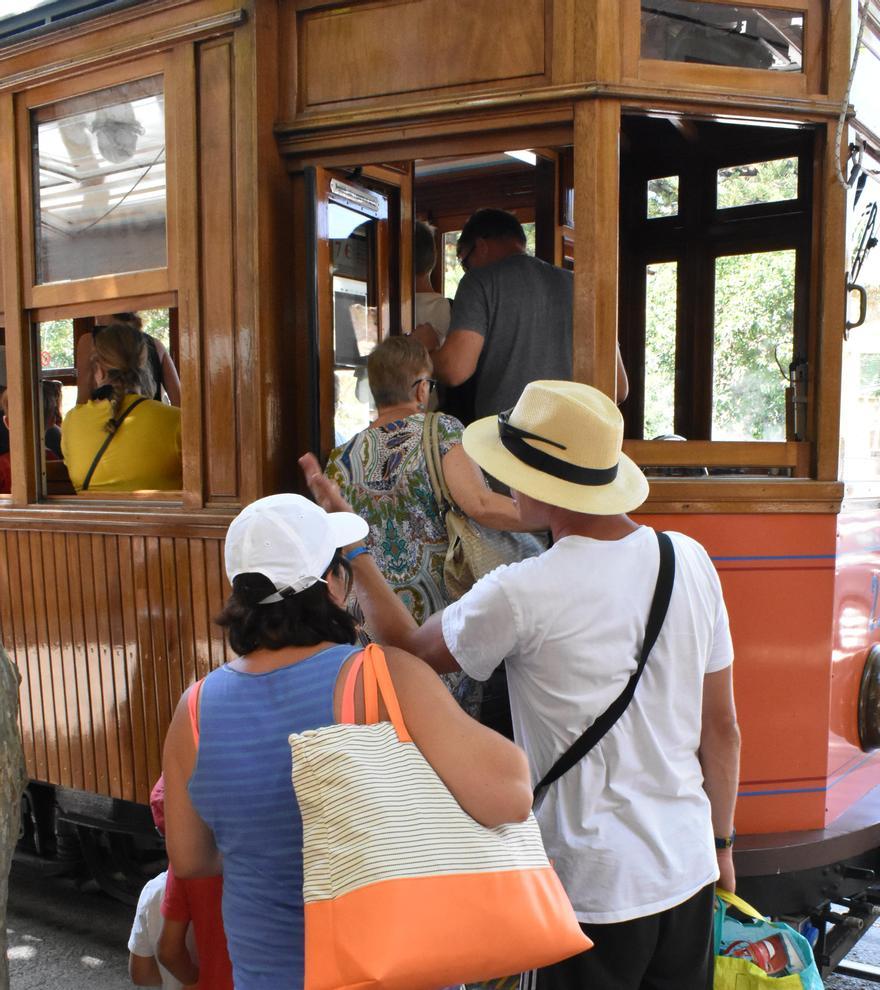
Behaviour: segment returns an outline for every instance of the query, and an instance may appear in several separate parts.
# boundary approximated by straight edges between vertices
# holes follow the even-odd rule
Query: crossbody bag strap
[[[612,703],[592,724],[556,761],[534,788],[533,796],[536,803],[542,791],[573,767],[598,743],[624,713],[632,698],[648,657],[655,643],[668,611],[675,575],[675,559],[672,541],[666,533],[656,532],[660,554],[658,575],[641,653],[637,666],[624,689]]]
[[[201,690],[204,682],[203,678],[196,681],[189,694],[187,700],[187,705],[195,747],[198,751],[200,734],[199,727],[199,702]]]
[[[438,414],[431,412],[426,412],[424,418],[422,437],[422,448],[433,493],[443,518],[447,510],[454,507],[443,477],[439,445],[439,438],[437,424]]]
[[[116,435],[121,424],[133,409],[146,400],[146,397],[140,397],[127,408],[119,417],[116,421],[116,430],[108,434],[94,458],[81,487],[81,491],[85,491],[89,489],[90,482],[97,467],[106,450]]]

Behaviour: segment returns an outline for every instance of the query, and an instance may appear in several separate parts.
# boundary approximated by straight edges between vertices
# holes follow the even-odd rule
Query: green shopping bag
[[[815,963],[811,947],[806,938],[786,924],[768,920],[745,901],[723,889],[716,888],[716,906],[714,924],[715,971],[714,990],[823,990],[823,983]],[[729,905],[751,920],[743,922],[728,915]]]

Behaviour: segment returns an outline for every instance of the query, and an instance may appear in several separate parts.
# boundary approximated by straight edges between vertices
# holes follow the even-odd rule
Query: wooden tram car
[[[873,0],[760,0],[753,7],[721,0],[177,0],[54,1],[0,23],[0,313],[9,392],[12,493],[0,499],[0,637],[21,671],[21,729],[32,783],[24,807],[31,852],[47,862],[80,846],[105,884],[118,890],[148,827],[145,802],[160,769],[161,743],[178,695],[228,654],[213,620],[225,595],[221,543],[237,509],[264,494],[300,487],[295,457],[309,447],[325,453],[369,418],[363,358],[378,339],[413,326],[412,223],[422,216],[438,229],[437,289],[454,295],[454,239],[470,211],[483,205],[511,209],[527,224],[538,256],[574,269],[575,374],[613,394],[617,339],[628,370],[627,450],[652,478],[641,521],[695,535],[712,553],[725,588],[736,646],[735,687],[744,740],[736,849],[741,885],[767,912],[823,920],[823,965],[833,966],[874,909],[880,826],[880,279],[868,251],[877,214],[880,116],[865,115],[880,79],[880,11]],[[183,491],[72,495],[43,459],[39,378],[74,386],[73,345],[103,314],[161,310],[182,381]],[[852,95],[848,90],[853,34],[862,19],[862,58]],[[848,278],[857,288],[863,312],[847,316]],[[857,105],[842,125],[848,94]]]

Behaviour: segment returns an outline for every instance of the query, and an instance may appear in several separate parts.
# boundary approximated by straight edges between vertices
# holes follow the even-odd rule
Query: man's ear
[[[3,415],[3,423],[7,430],[9,430],[9,426],[8,419],[6,415]]]

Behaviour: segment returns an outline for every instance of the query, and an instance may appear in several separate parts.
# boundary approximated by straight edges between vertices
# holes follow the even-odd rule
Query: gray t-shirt
[[[475,413],[477,417],[491,415],[512,408],[527,383],[544,379],[571,380],[573,375],[572,352],[572,322],[573,274],[527,255],[516,254],[470,272],[461,280],[454,300],[450,330],[468,329],[481,334],[485,341],[475,373],[476,383]]]

